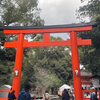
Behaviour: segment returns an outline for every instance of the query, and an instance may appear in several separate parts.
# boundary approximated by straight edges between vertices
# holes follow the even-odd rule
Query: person
[[[8,94],[8,100],[10,100],[10,96],[11,90]],[[12,90],[12,89],[13,88],[9,89]]]
[[[15,90],[14,90],[10,93],[9,98],[9,100],[12,100],[17,99],[14,93],[15,93]]]
[[[70,100],[70,97],[67,90],[65,88],[62,94],[62,100]]]
[[[37,90],[35,88],[35,93],[37,93]]]
[[[50,93],[49,95],[48,91],[44,91],[46,92],[43,94],[43,100],[50,100]]]
[[[62,100],[62,99],[61,95],[58,94],[57,100]]]
[[[29,89],[27,92],[28,100],[31,100],[31,96],[29,92]]]
[[[28,100],[28,98],[27,94],[24,89],[24,87],[21,92],[20,92],[18,96],[18,100]]]
[[[94,91],[91,96],[90,100],[98,100],[97,96],[96,98],[96,93]]]
[[[74,97],[72,93],[70,95],[70,100],[74,100]]]

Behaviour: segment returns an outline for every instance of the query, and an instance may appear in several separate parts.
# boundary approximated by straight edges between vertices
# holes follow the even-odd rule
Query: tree
[[[92,20],[95,20],[98,15],[99,17],[100,13],[100,1],[98,0],[81,0],[82,4],[83,2],[87,2],[82,6],[81,5],[77,11],[77,18],[81,18],[79,19],[83,18],[88,17]],[[84,20],[85,20],[85,19],[84,18]]]
[[[34,78],[35,76],[35,81],[33,81],[33,77],[30,83],[32,86],[32,84],[36,86],[36,87],[42,89],[40,90],[44,89],[45,90],[49,88],[54,85],[55,82],[59,83],[58,84],[58,85],[59,85],[61,81],[57,78],[57,76],[50,72],[48,69],[41,67],[41,65],[37,65],[39,64],[36,65],[33,67],[35,72],[33,76]],[[39,66],[39,67],[38,68],[38,66]],[[57,85],[57,84],[56,84],[56,85]]]
[[[82,32],[78,34],[78,37],[82,37],[84,39],[91,39],[92,41],[92,45],[90,46],[83,46],[79,47],[80,55],[80,60],[81,64],[83,64],[86,70],[92,73],[93,75],[97,70],[97,74],[100,74],[100,66],[99,68],[100,64],[100,52],[99,54],[100,48],[100,33],[99,35],[100,27],[100,23],[99,24],[97,27],[93,28],[94,29],[90,32]],[[92,21],[98,21],[100,22],[100,15],[99,17],[100,11],[100,1],[98,0],[88,0],[88,4],[87,2],[86,5],[80,7],[78,11],[78,16],[79,18],[87,16],[91,18],[89,19]]]
[[[36,0],[22,0],[24,1],[20,0],[13,0],[13,3],[12,0],[2,0],[1,2],[0,0],[1,6],[0,4],[1,14],[1,24],[2,22],[3,26],[8,25],[6,26],[12,25],[17,26],[15,25],[20,26],[34,26],[43,25],[44,23],[44,21],[40,19],[39,14],[40,9],[38,7],[37,9],[38,1]]]
[[[46,69],[47,69],[53,74],[51,75],[56,75],[57,78],[58,76],[58,80],[56,77],[55,84],[56,82],[55,87],[59,87],[59,84],[58,85],[57,82],[59,83],[59,78],[61,81],[61,84],[65,84],[64,83],[68,84],[72,83],[72,65],[70,52],[70,48],[62,46],[63,47],[59,47],[55,46],[57,47],[36,47],[32,48],[32,51],[28,53],[28,59],[27,59],[29,64],[26,64],[26,61],[23,61],[27,67],[30,66],[35,70],[34,68],[36,68],[36,66],[40,68],[42,70],[41,68]],[[31,79],[29,78],[31,82],[33,79],[33,85],[35,85],[35,82],[36,80],[34,75],[35,73],[32,69],[32,71],[29,72],[34,74],[33,75]],[[36,41],[42,41],[43,39],[43,37],[41,36],[38,37],[33,40]],[[51,36],[51,40],[63,40],[59,37],[56,38]],[[25,72],[23,76],[27,74]],[[25,68],[24,66],[23,68]],[[54,87],[54,84],[53,85]]]
[[[39,26],[44,25],[44,20],[41,19],[39,15],[39,14],[41,10],[41,9],[37,7],[38,3],[38,1],[36,0],[12,0],[14,1],[10,0],[0,0],[0,26]],[[0,80],[0,84],[1,82],[2,81],[2,84],[5,84],[9,82],[7,81],[10,80],[9,74],[11,74],[12,76],[13,71],[14,63],[13,63],[15,60],[16,49],[14,48],[4,48],[4,42],[10,42],[14,40],[17,40],[17,35],[4,35],[3,32],[0,32],[0,61],[3,63],[0,63],[0,69],[4,68],[1,66],[5,66],[6,64],[6,68],[3,70],[9,70],[9,72],[7,71],[5,71],[5,80],[7,80],[6,83],[4,82],[6,81],[2,80]],[[31,50],[27,48],[24,48],[24,55],[28,57],[27,52]],[[25,38],[25,39],[29,37],[33,38],[37,35],[26,35]],[[1,78],[3,75],[2,70],[1,72]],[[11,82],[10,84],[13,82],[9,81]]]
[[[5,60],[6,61],[1,61],[0,59],[0,86],[4,84],[10,84],[11,86],[11,80],[12,82],[11,77],[14,77],[12,76],[11,76],[12,70],[13,72],[13,68],[14,62],[10,63],[12,62]]]

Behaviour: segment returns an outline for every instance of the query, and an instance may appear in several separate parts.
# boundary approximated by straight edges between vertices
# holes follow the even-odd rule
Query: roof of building
[[[0,88],[0,90],[10,90],[12,86],[8,85],[2,85]]]
[[[84,70],[81,70],[80,72],[81,76],[92,76],[92,73],[89,73]]]
[[[3,85],[9,88],[11,88],[13,86],[9,85]]]

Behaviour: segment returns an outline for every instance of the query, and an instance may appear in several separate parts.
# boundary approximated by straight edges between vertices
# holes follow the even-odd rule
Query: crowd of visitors
[[[17,99],[15,95],[15,90],[10,90],[12,91],[8,93],[8,100],[16,100],[14,99],[21,100],[31,100],[31,96],[28,89],[27,93],[26,91],[25,93],[24,87],[20,93],[19,94]],[[58,96],[57,100],[74,100],[74,97],[72,93],[71,92],[71,91],[64,89],[62,93],[62,95],[57,94],[59,95]],[[48,91],[44,91],[46,92],[43,94],[43,100],[50,100],[50,93],[49,95]],[[90,100],[98,100],[96,95],[94,91],[93,93],[90,94]]]
[[[58,99],[56,100],[74,100],[74,97],[70,90],[63,89],[65,90],[62,92],[62,96],[58,94]]]
[[[16,100],[14,99],[21,100],[31,100],[31,96],[28,89],[27,94],[24,89],[24,87],[20,93],[19,92],[18,99],[16,97],[14,93],[16,93],[14,92],[16,91],[11,89],[12,92],[9,92],[8,95],[8,100]]]

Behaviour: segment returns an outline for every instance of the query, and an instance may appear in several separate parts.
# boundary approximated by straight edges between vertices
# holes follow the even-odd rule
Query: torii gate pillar
[[[74,87],[75,95],[75,99],[78,100],[82,100],[82,93],[81,80],[80,73],[79,60],[78,50],[77,37],[77,33],[74,31],[70,33],[70,36],[71,40],[70,38],[71,42],[71,47],[72,59],[72,63],[73,75]]]
[[[14,75],[13,79],[12,90],[16,90],[15,92],[16,94],[16,96],[17,98],[20,90],[21,73],[22,67],[21,68],[22,64],[23,59],[22,61],[23,57],[23,45],[24,39],[24,35],[25,34],[22,33],[18,34],[17,48],[15,49],[17,49],[16,52],[15,64],[14,71]]]

